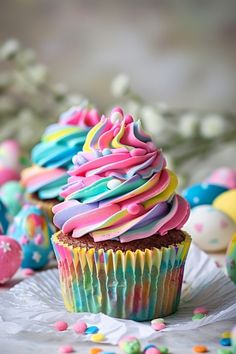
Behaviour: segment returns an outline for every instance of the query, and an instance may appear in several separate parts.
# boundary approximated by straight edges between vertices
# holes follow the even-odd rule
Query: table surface
[[[207,346],[210,353],[217,353],[217,349],[221,348],[219,341],[219,337],[222,332],[231,330],[236,323],[236,313],[235,316],[235,320],[222,321],[193,330],[185,332],[180,331],[172,332],[163,332],[163,335],[152,343],[159,345],[167,346],[172,354],[184,354],[193,353],[192,348],[194,345],[203,344]],[[17,347],[17,353],[27,354],[37,353],[44,354],[57,354],[60,346],[64,344],[60,336],[57,338],[56,342],[47,334],[40,335],[32,340],[30,334],[24,333],[19,335],[11,336],[10,340],[6,337],[0,335],[0,344],[1,342],[0,354],[14,354]],[[73,342],[71,344],[74,348],[76,353],[83,354],[89,354],[92,347],[98,347],[103,349],[107,353],[122,353],[117,346],[93,344],[86,342],[87,343]],[[10,283],[0,286],[0,292],[7,291],[8,289],[24,279],[23,273],[19,270]],[[225,253],[213,253],[208,255],[213,258],[220,267],[224,268],[225,264]],[[56,264],[50,264],[51,268]]]

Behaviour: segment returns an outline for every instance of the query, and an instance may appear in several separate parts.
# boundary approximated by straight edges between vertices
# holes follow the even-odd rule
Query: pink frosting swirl
[[[124,116],[121,109],[117,108],[112,111],[110,119],[103,117],[99,123],[89,132],[83,148],[83,152],[79,152],[73,159],[74,167],[69,173],[68,183],[64,188],[61,194],[65,201],[53,207],[55,225],[65,233],[71,233],[73,237],[80,237],[88,233],[97,241],[113,239],[118,239],[122,242],[127,242],[137,239],[145,238],[156,234],[165,235],[170,229],[181,228],[189,216],[189,207],[187,202],[175,192],[177,185],[177,177],[166,168],[166,162],[161,151],[155,146],[150,137],[143,131],[140,121],[135,122],[131,116]]]

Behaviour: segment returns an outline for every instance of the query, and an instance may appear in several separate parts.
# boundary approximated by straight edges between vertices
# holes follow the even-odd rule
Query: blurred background
[[[0,9],[0,40],[2,44],[0,70],[0,120],[1,126],[0,139],[17,138],[25,149],[30,149],[39,139],[47,124],[57,120],[59,112],[74,104],[79,103],[83,97],[88,97],[102,112],[106,112],[116,101],[143,120],[147,129],[152,131],[156,139],[169,155],[170,162],[176,165],[185,180],[189,179],[188,172],[197,162],[199,167],[192,178],[199,179],[206,173],[204,167],[212,168],[224,163],[232,166],[235,152],[236,108],[236,0],[173,1],[103,0],[99,1],[85,0],[1,0]]]

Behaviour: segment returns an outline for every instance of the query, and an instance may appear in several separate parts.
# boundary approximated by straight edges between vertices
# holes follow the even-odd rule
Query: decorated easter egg
[[[228,190],[229,189],[223,186],[214,185],[214,184],[203,183],[201,184],[197,184],[193,185],[186,189],[182,193],[184,197],[189,203],[191,207],[192,208],[193,208],[200,205],[205,205],[212,204],[213,200],[219,195]]]
[[[231,242],[230,242],[227,250],[226,259],[226,266],[228,274],[232,281],[236,284],[236,232],[232,237]]]
[[[45,266],[49,261],[52,255],[51,241],[50,240],[54,230],[47,216],[43,210],[37,206],[25,205],[21,210],[16,216],[13,223],[9,229],[9,235],[18,241],[21,245],[23,253],[22,267],[25,268],[39,269]]]
[[[206,183],[220,185],[225,187],[229,189],[233,189],[236,188],[236,169],[229,167],[222,167],[213,171],[211,175],[205,180]]]
[[[3,204],[1,200],[0,201],[0,234],[5,234],[7,230],[9,223],[9,217],[7,209],[4,204]]]
[[[213,203],[213,206],[218,209],[222,211],[232,218],[236,223],[236,189],[232,189],[225,192],[223,193],[216,198]]]
[[[8,211],[11,216],[15,216],[21,209],[24,203],[24,191],[25,191],[22,185],[17,181],[11,181],[6,183],[1,187],[0,192],[0,198],[6,207]]]
[[[20,147],[18,142],[14,140],[4,140],[0,145],[0,167],[5,167],[19,172],[20,170]]]
[[[197,244],[200,248],[206,251],[220,251],[226,249],[227,246],[232,236],[236,231],[236,225],[232,219],[227,215],[221,211],[209,205],[203,205],[195,207],[191,211],[190,216],[187,222],[184,226],[184,230],[188,232],[192,236],[193,242]]]
[[[16,272],[19,268],[21,264],[22,258],[22,252],[20,244],[15,240],[7,236],[0,235],[0,284],[3,284],[7,282]]]

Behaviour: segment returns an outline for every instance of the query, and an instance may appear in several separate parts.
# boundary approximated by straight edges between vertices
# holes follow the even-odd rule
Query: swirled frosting
[[[33,166],[23,171],[22,176],[22,182],[29,193],[37,193],[40,199],[51,199],[58,198],[62,187],[67,181],[67,170],[72,167],[72,158],[77,152],[82,150],[87,134],[92,127],[99,122],[100,118],[98,112],[94,109],[79,107],[74,107],[61,115],[58,123],[50,125],[46,130],[43,135],[40,143],[35,146],[32,151],[32,158]]]
[[[80,237],[88,233],[92,236],[95,242],[104,240],[115,239],[121,242],[127,242],[137,239],[142,239],[156,234],[163,235],[172,229],[180,229],[186,221],[189,215],[189,205],[182,197],[175,193],[177,185],[177,178],[174,173],[166,168],[166,162],[161,150],[156,147],[149,136],[143,131],[140,121],[136,121],[129,115],[124,117],[121,109],[117,108],[112,111],[110,118],[102,117],[101,121],[89,132],[82,151],[73,157],[74,167],[69,171],[70,177],[61,194],[66,200],[53,208],[55,225],[65,233],[69,233],[74,237]]]

